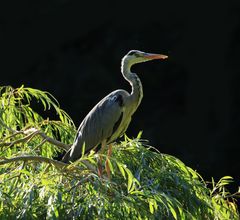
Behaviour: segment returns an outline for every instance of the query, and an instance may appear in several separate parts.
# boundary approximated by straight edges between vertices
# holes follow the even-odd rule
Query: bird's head
[[[136,50],[131,50],[124,56],[122,61],[130,67],[135,64],[138,63],[140,63],[156,59],[164,59],[168,58],[168,56],[160,54],[148,53]]]

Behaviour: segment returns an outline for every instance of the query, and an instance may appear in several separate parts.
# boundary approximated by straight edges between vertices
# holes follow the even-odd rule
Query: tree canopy
[[[56,99],[51,94],[33,88],[2,86],[0,91],[0,213],[1,219],[107,219],[240,219],[235,199],[239,196],[240,190],[232,195],[227,189],[227,185],[233,181],[232,177],[228,176],[223,177],[216,183],[213,178],[210,182],[204,181],[201,175],[186,165],[176,157],[159,152],[153,147],[148,145],[147,141],[142,139],[142,132],[135,138],[124,137],[122,141],[113,144],[113,152],[111,158],[107,157],[104,151],[102,157],[109,162],[111,173],[111,180],[104,174],[100,178],[97,173],[97,164],[99,160],[99,154],[92,151],[88,155],[84,154],[84,147],[82,157],[77,161],[68,165],[58,160],[59,156],[70,148],[76,134],[76,128],[71,118],[60,106]],[[44,111],[54,111],[57,119],[45,118],[37,111],[40,105]]]

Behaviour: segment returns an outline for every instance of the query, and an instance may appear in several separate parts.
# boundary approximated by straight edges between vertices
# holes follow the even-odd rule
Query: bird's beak
[[[154,59],[166,59],[169,57],[166,55],[159,54],[145,53],[144,56],[145,58],[153,60]]]

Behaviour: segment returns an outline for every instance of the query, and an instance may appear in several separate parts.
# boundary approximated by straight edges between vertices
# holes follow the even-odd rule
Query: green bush
[[[124,140],[118,144],[114,143],[112,156],[108,159],[106,152],[103,152],[104,161],[108,161],[111,171],[111,180],[107,177],[105,171],[100,179],[97,173],[99,155],[91,151],[89,155],[84,155],[74,163],[67,165],[54,159],[70,147],[76,133],[76,129],[73,122],[66,112],[60,109],[58,102],[48,93],[36,89],[20,87],[15,89],[9,86],[0,87],[0,150],[0,219],[142,219],[240,219],[235,200],[240,191],[234,194],[229,193],[226,186],[234,180],[228,176],[224,177],[217,182],[208,183],[202,179],[200,175],[175,157],[158,152],[152,147],[147,145],[146,141],[141,140],[141,132],[136,139],[131,139],[126,136]],[[34,110],[31,105],[32,100],[37,101],[45,110],[54,109],[60,120],[45,119]]]

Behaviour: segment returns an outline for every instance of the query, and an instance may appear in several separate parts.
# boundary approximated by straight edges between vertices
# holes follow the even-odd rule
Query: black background
[[[8,1],[0,7],[0,24],[1,84],[17,87],[23,85],[48,91],[54,95],[73,119],[77,127],[88,112],[99,100],[112,91],[119,88],[123,88],[130,91],[130,87],[121,76],[120,69],[121,58],[131,49],[136,49],[148,52],[161,53],[169,55],[169,59],[165,61],[154,61],[134,66],[133,70],[138,73],[142,81],[144,89],[144,98],[127,132],[128,136],[135,138],[139,131],[143,129],[143,138],[148,139],[150,144],[158,148],[161,152],[171,154],[179,158],[187,165],[198,171],[208,181],[212,176],[216,180],[225,175],[230,175],[234,177],[235,182],[230,190],[235,191],[240,183],[239,165],[240,97],[239,81],[240,77],[240,1],[202,1],[198,2],[176,1],[117,1],[93,1],[85,2],[74,0],[51,1]]]

